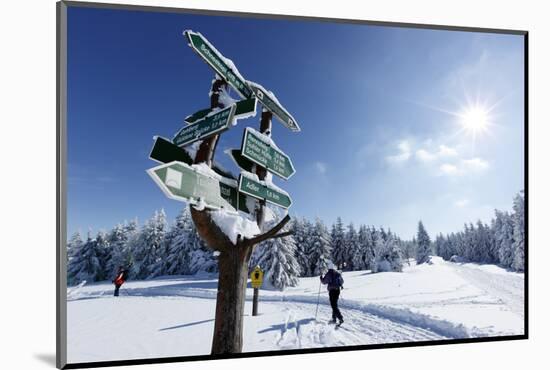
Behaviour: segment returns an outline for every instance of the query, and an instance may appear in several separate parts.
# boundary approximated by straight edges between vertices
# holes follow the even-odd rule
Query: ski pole
[[[315,320],[317,320],[318,309],[319,305],[320,294],[321,286],[321,281],[320,279],[319,284],[318,296],[317,303],[315,316]]]

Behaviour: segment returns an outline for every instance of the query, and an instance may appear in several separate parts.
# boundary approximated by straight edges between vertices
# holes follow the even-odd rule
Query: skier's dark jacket
[[[340,273],[334,270],[335,269],[331,269],[325,274],[326,275],[320,279],[323,284],[327,284],[327,290],[338,290],[343,286],[344,282],[343,278]]]

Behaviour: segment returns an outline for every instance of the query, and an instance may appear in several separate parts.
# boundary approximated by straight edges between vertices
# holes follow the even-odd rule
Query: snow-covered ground
[[[404,342],[520,334],[524,333],[523,291],[524,281],[523,274],[511,272],[492,265],[462,264],[448,263],[434,256],[432,265],[406,266],[403,273],[385,273],[371,274],[367,271],[344,272],[345,285],[339,302],[346,323],[337,330],[326,322],[331,316],[326,290],[322,287],[318,314],[315,318],[319,278],[301,278],[298,286],[284,291],[260,290],[259,316],[251,317],[252,288],[248,288],[245,316],[244,352],[272,350]],[[130,281],[123,286],[120,298],[112,297],[113,287],[108,282],[68,289],[68,362],[83,362],[210,354],[217,283],[215,276],[185,276],[145,281]]]

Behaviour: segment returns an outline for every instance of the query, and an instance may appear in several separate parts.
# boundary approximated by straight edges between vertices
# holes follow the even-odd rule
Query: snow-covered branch
[[[286,234],[286,232],[281,234],[277,234],[290,220],[290,216],[287,214],[278,224],[268,231],[262,234],[250,239],[244,239],[244,243],[250,245],[254,245],[263,242],[263,241],[277,237],[281,237],[279,235]],[[282,235],[285,236],[287,235]]]

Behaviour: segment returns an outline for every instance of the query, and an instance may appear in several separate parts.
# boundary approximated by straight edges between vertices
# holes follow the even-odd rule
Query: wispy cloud
[[[391,164],[397,164],[405,162],[411,157],[412,153],[411,148],[411,144],[406,140],[401,140],[397,145],[398,153],[396,154],[390,155],[385,157],[386,161]]]
[[[441,172],[442,175],[454,176],[459,175],[460,172],[457,166],[447,163],[443,163],[439,168]]]
[[[420,149],[415,152],[416,159],[422,162],[430,162],[435,160],[436,158],[437,160],[437,155],[428,151],[424,149]]]
[[[457,148],[443,144],[438,144],[436,140],[428,139],[422,141],[409,138],[399,141],[385,158],[386,162],[390,164],[401,164],[413,161],[423,166],[432,172],[435,176],[461,176],[469,174],[479,174],[490,168],[489,162],[479,157],[465,158],[461,156]]]
[[[462,160],[462,164],[464,169],[471,171],[478,171],[478,172],[487,170],[489,167],[489,163],[486,161],[480,158],[473,158],[465,160],[467,159]]]
[[[459,199],[454,202],[454,206],[458,208],[463,208],[467,206],[470,202],[469,199]]]
[[[454,157],[458,155],[458,153],[456,149],[445,145],[440,145],[437,154],[440,157]]]
[[[327,170],[327,164],[323,162],[317,161],[314,165],[316,170],[321,174],[326,174]]]
[[[470,159],[462,159],[458,162],[453,164],[447,163],[442,164],[439,168],[440,170],[440,175],[451,176],[461,176],[470,174],[481,173],[487,170],[490,166],[488,162],[480,158],[472,158]]]

